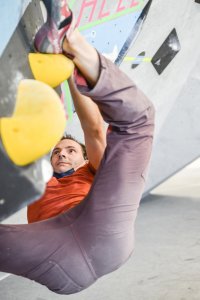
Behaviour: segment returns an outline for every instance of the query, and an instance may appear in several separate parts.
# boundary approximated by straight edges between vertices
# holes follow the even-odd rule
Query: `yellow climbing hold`
[[[74,67],[74,66],[73,62],[65,56],[61,54],[48,54],[34,53],[30,53],[29,56],[29,61],[31,69],[35,79],[43,82],[49,85],[54,88],[55,87],[59,85],[70,77],[73,71]]]
[[[33,162],[49,152],[62,136],[66,125],[65,113],[59,97],[53,89],[47,85],[41,82],[35,80],[25,79],[20,82],[18,89],[16,105],[14,113],[12,117],[1,118],[1,136],[4,147],[9,157],[16,165],[23,166]]]

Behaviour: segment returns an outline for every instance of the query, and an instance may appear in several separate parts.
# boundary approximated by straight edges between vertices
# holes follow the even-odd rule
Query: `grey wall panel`
[[[147,191],[152,189],[152,186],[155,186],[162,182],[177,172],[189,163],[200,156],[200,79],[192,77],[190,77],[184,86],[176,101],[165,119],[164,123],[160,129],[160,133],[157,137],[155,142],[150,172],[149,177],[149,181],[147,187]]]
[[[0,43],[0,57],[7,45],[10,39],[22,17],[28,5],[31,1],[32,0],[14,0],[16,1],[10,0],[1,0],[0,17],[1,22],[0,23],[0,34],[1,38]]]
[[[156,71],[150,62],[143,62],[135,69],[131,69],[131,62],[123,62],[121,68],[131,77],[153,102],[156,108],[156,129],[154,146],[148,182],[146,186],[145,194],[159,184],[195,159],[200,155],[199,141],[200,135],[200,112],[199,108],[200,102],[200,85],[199,81],[200,77],[200,5],[192,1],[182,0],[172,1],[154,0],[147,19],[144,25],[143,29],[136,42],[129,52],[129,57],[135,57],[144,50],[148,58],[152,58],[173,28],[176,28],[181,47],[181,50],[163,72],[160,76]]]
[[[16,23],[10,23],[10,38],[0,58],[0,117],[11,116],[15,105],[16,93],[18,84],[22,78],[33,78],[28,64],[27,55],[31,48],[33,39],[36,31],[43,21],[39,1],[33,1],[28,5],[29,1],[20,1],[14,2],[8,1],[6,8],[10,8],[9,13],[12,13],[12,7]],[[45,177],[49,179],[52,174],[52,172],[46,157],[43,158],[34,163],[24,167],[19,167],[13,164],[8,157],[0,140],[0,221],[6,218],[25,206],[29,203],[39,198],[44,192],[47,180]],[[17,22],[18,18],[24,10],[25,11],[19,22]],[[9,19],[11,15],[7,14],[7,19]]]
[[[13,32],[14,25],[10,27],[10,39],[6,45],[4,50],[0,57],[0,90],[1,94],[0,105],[0,116],[10,116],[14,110],[17,87],[21,79],[26,78],[32,78],[32,74],[29,67],[27,54],[32,50],[32,44],[35,33],[40,25],[42,24],[43,20],[39,3],[39,1],[32,1],[28,6],[24,14],[17,25],[15,30]],[[21,7],[19,3],[15,3],[17,7],[20,14],[23,10],[24,5],[22,1]],[[7,9],[8,7],[12,12],[12,7],[16,7],[14,3],[8,3]],[[7,19],[9,16],[7,13]],[[17,18],[15,14],[16,20]]]

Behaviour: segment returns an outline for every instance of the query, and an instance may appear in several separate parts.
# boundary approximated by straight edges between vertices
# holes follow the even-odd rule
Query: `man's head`
[[[87,157],[85,146],[77,141],[77,140],[70,135],[65,135],[55,147],[53,150],[51,158],[51,163],[55,173],[63,173],[73,168],[76,170],[79,167],[84,164]]]

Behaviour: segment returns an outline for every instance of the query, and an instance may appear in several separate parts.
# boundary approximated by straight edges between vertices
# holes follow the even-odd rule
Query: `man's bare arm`
[[[74,103],[75,109],[79,118],[84,134],[85,142],[88,158],[92,166],[96,169],[98,169],[101,160],[106,146],[106,134],[104,126],[104,122],[100,112],[97,105],[89,98],[80,94],[76,87],[72,77],[68,80],[71,93]]]
[[[74,83],[73,78],[69,79],[69,83],[76,111],[80,120],[83,131],[84,131],[85,143],[88,156],[90,162],[95,169],[98,169],[101,160],[106,146],[106,135],[104,127],[104,122],[97,105],[89,98],[80,94],[76,87]],[[99,57],[96,50],[90,45],[86,42],[77,29],[75,29],[64,41],[63,45],[63,49],[65,53],[73,54],[74,58],[73,61],[79,69],[91,87],[95,85],[98,79],[99,75],[100,66]]]

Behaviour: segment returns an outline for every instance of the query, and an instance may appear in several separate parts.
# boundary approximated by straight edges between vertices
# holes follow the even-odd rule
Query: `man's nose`
[[[59,158],[66,158],[66,152],[65,151],[61,151],[59,154]]]

